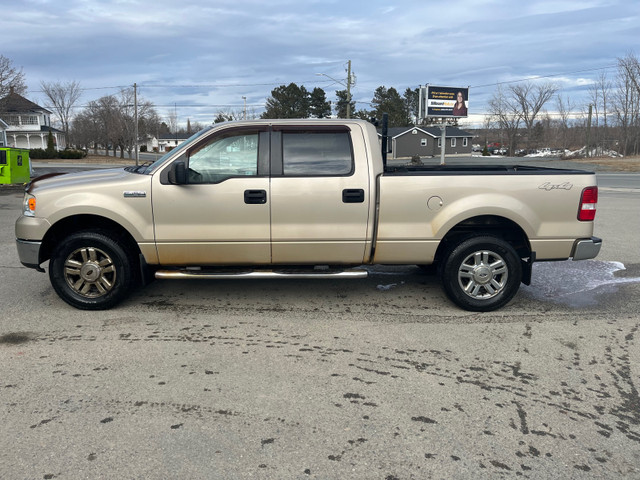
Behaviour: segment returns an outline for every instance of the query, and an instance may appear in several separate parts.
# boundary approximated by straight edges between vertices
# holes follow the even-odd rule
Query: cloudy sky
[[[640,54],[640,0],[425,0],[417,1],[283,0],[181,0],[20,0],[0,0],[0,53],[23,69],[29,88],[28,98],[46,106],[39,82],[78,80],[84,89],[83,103],[137,83],[142,97],[153,102],[162,115],[175,108],[180,121],[195,120],[209,123],[219,110],[243,107],[244,101],[259,114],[272,88],[292,82],[304,85],[310,90],[319,85],[334,100],[333,92],[344,86],[316,74],[321,73],[345,82],[347,60],[351,60],[356,82],[352,92],[358,108],[367,109],[377,86],[395,87],[400,93],[423,84],[470,87],[470,113],[486,113],[488,100],[498,83],[551,75],[563,93],[579,104],[586,104],[588,86],[603,72],[614,78],[616,59],[630,52]]]

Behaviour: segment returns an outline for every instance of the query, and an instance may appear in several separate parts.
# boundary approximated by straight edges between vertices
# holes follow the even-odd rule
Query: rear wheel
[[[500,308],[509,302],[517,292],[522,279],[522,270],[520,258],[512,246],[500,238],[491,236],[482,236],[465,239],[449,250],[445,256],[441,274],[443,287],[448,297],[461,308],[472,311],[491,311]]]
[[[49,268],[50,280],[55,291],[65,301],[76,308],[88,310],[100,310],[110,308],[126,298],[134,282],[132,266],[127,250],[121,243],[102,233],[93,231],[73,233],[57,246],[52,253]]]

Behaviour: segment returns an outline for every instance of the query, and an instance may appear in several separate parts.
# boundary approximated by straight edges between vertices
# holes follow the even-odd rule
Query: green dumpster
[[[0,184],[15,184],[30,182],[30,171],[29,150],[25,149],[7,148],[0,148]]]

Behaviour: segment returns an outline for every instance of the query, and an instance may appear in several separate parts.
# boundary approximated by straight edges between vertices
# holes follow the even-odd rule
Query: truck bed
[[[477,165],[469,164],[467,165],[418,165],[386,166],[384,170],[385,175],[494,175],[593,175],[593,172],[581,170],[519,165]]]

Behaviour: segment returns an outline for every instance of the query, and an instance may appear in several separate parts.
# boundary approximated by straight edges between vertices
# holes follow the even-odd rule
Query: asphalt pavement
[[[55,295],[46,275],[20,266],[15,250],[13,224],[20,213],[22,192],[0,189],[0,363],[3,369],[0,378],[0,478],[99,478],[428,479],[529,478],[533,479],[640,478],[640,247],[640,191],[623,187],[604,187],[599,200],[595,234],[605,239],[602,251],[596,260],[541,263],[534,266],[534,280],[500,311],[482,314],[461,311],[447,300],[435,276],[425,274],[415,266],[373,267],[368,279],[328,281],[157,281],[137,291],[125,303],[110,311],[88,312],[72,309]]]

